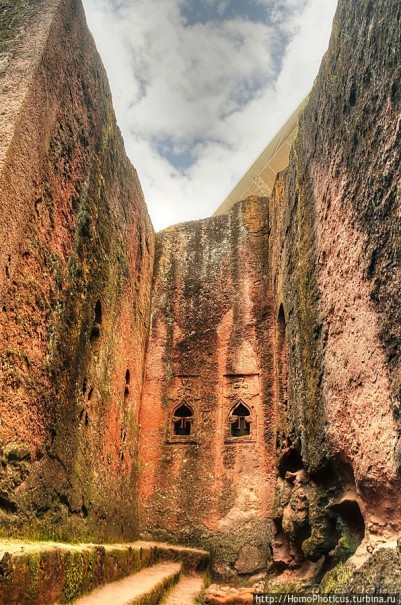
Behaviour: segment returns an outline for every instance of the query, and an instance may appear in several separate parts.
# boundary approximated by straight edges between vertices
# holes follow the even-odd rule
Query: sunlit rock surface
[[[132,538],[136,535],[138,416],[149,315],[154,236],[137,177],[125,154],[122,139],[115,120],[107,78],[87,27],[81,5],[78,1],[3,2],[1,18],[1,103],[0,194],[2,199],[0,306],[0,356],[1,360],[0,407],[1,462],[0,483],[1,532],[52,538]]]

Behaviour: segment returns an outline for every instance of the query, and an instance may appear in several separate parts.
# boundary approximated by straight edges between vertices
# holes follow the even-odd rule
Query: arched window
[[[173,418],[174,434],[187,436],[191,434],[191,425],[193,421],[193,412],[189,406],[184,401],[174,412]]]
[[[231,425],[231,437],[240,437],[250,435],[251,419],[251,415],[249,410],[241,400],[233,410],[229,418]]]

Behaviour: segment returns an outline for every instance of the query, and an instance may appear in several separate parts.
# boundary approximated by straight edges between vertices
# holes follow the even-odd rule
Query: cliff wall
[[[0,21],[0,88],[1,92],[0,189],[2,204],[0,267],[0,528],[1,534],[70,540],[131,540],[139,534],[208,547],[213,553],[214,571],[227,578],[238,574],[248,577],[268,567],[277,582],[322,580],[323,590],[360,588],[363,580],[392,592],[399,568],[400,500],[400,244],[401,8],[396,0],[339,2],[331,42],[304,113],[286,172],[278,178],[271,198],[248,198],[225,215],[169,228],[155,239],[136,173],[127,159],[115,120],[107,80],[78,0],[18,0],[3,3]]]
[[[141,416],[140,460],[142,469],[140,487],[142,533],[158,538],[204,545],[213,551],[216,572],[226,575],[255,572],[266,565],[268,536],[271,531],[271,512],[274,501],[275,467],[275,394],[273,388],[272,339],[272,292],[268,285],[269,267],[267,229],[266,199],[253,198],[240,204],[227,215],[172,227],[158,234],[153,290],[152,321]],[[187,407],[186,418],[182,416],[183,405]]]
[[[154,235],[136,174],[127,158],[115,119],[106,75],[86,25],[82,6],[78,0],[21,0],[3,3],[0,23],[1,33],[0,87],[1,97],[0,193],[2,204],[0,267],[0,436],[1,444],[0,497],[1,531],[5,534],[38,536],[48,538],[133,539],[137,530],[137,477],[138,417],[149,316],[149,296],[153,266]]]
[[[333,446],[346,458],[354,461],[356,474],[372,485],[391,484],[397,473],[395,453],[397,425],[394,413],[399,397],[399,312],[398,304],[400,224],[397,212],[400,150],[398,137],[400,105],[398,88],[399,8],[397,3],[376,4],[360,1],[351,7],[340,1],[333,29],[331,43],[301,122],[289,169],[270,202],[270,212],[275,216],[277,235],[271,239],[279,270],[276,278],[280,284],[278,290],[283,300],[290,298],[287,316],[296,315],[300,358],[302,345],[309,341],[308,357],[319,358],[310,381],[314,386],[308,397],[306,385],[300,388],[311,407],[303,405],[303,453],[310,469],[318,468]],[[313,407],[319,403],[323,406],[318,418],[324,418],[325,424],[313,426]],[[299,389],[293,388],[294,404],[300,401]],[[372,428],[377,431],[377,438],[373,443],[369,433]],[[300,427],[301,414],[299,410],[297,416]],[[374,456],[380,452],[380,460]]]
[[[360,564],[383,542],[393,540],[400,530],[399,465],[400,337],[400,150],[400,8],[397,2],[376,3],[360,0],[353,3],[339,2],[330,44],[301,121],[288,170],[279,179],[269,203],[271,233],[269,248],[272,261],[275,316],[279,318],[281,303],[285,324],[288,367],[289,407],[279,414],[278,466],[285,470],[288,460],[301,454],[295,480],[291,473],[278,479],[277,520],[277,543],[272,556],[294,570],[295,540],[304,533],[300,555],[316,562],[324,556],[326,569],[350,555],[360,543],[354,562]],[[305,499],[302,507],[293,504],[300,495]],[[370,585],[380,582],[370,571]]]

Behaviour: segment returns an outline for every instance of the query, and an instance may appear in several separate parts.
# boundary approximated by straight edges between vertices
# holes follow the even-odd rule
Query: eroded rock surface
[[[149,297],[153,260],[154,236],[136,174],[126,157],[121,136],[116,125],[107,78],[86,25],[81,3],[74,0],[19,1],[2,3],[0,24],[1,38],[1,95],[0,194],[2,202],[0,277],[0,512],[2,532],[71,539],[88,536],[99,539],[132,538],[136,536],[138,415],[149,314]]]
[[[368,558],[378,542],[392,540],[399,532],[399,428],[400,324],[399,320],[400,250],[400,144],[399,135],[401,100],[399,91],[400,55],[400,8],[397,2],[374,3],[362,0],[354,3],[339,2],[330,45],[300,124],[299,133],[286,174],[278,180],[269,207],[272,233],[270,248],[276,285],[278,332],[285,330],[288,398],[289,404],[278,409],[278,468],[282,478],[279,497],[275,557],[286,578],[291,566],[302,568],[302,559],[316,561],[325,556],[320,573],[350,556],[359,545],[355,565]],[[378,572],[376,587],[382,586],[382,574]],[[286,472],[296,470],[297,480]]]
[[[173,229],[160,236],[154,295],[154,322],[152,327],[144,405],[146,431],[143,440],[145,510],[141,527],[152,528],[152,519],[161,518],[160,528],[190,539],[213,540],[222,524],[226,488],[219,478],[226,476],[217,463],[225,446],[218,418],[227,419],[223,375],[247,373],[240,364],[252,358],[255,348],[247,347],[246,320],[249,316],[249,282],[255,268],[268,276],[264,287],[266,323],[260,322],[262,307],[254,305],[252,318],[258,339],[262,329],[267,353],[255,359],[265,384],[262,405],[266,414],[265,443],[259,445],[259,460],[266,456],[272,430],[277,450],[277,473],[275,501],[268,499],[266,517],[275,520],[274,537],[271,543],[271,570],[276,580],[313,582],[348,559],[366,561],[378,542],[394,539],[400,531],[399,464],[400,303],[400,136],[400,8],[395,0],[380,4],[362,0],[353,4],[340,0],[330,45],[301,122],[287,172],[278,179],[271,199],[257,201],[267,247],[247,248],[247,261],[238,263],[234,254],[226,262],[222,217]],[[170,383],[184,378],[199,382],[200,393],[193,406],[207,411],[205,422],[216,428],[212,435],[201,434],[192,446],[170,443],[177,395],[170,396]],[[234,540],[236,554],[224,544],[215,556],[225,561],[220,570],[240,570],[244,543]],[[235,466],[233,494],[245,492],[239,467]],[[225,217],[226,225],[233,225],[244,202]],[[228,329],[231,333],[230,348],[224,349],[219,339]],[[241,248],[239,231],[230,236]],[[201,466],[220,470],[206,475]],[[229,363],[237,349],[239,364]],[[261,466],[254,461],[255,478]],[[200,448],[209,439],[208,450]],[[258,548],[252,539],[245,543]],[[190,502],[182,496],[191,492]]]
[[[142,534],[211,548],[215,575],[253,587],[253,574],[270,572],[268,587],[293,585],[305,589],[320,581],[322,590],[354,590],[363,582],[383,591],[399,586],[400,483],[401,335],[400,281],[401,11],[398,0],[340,0],[329,48],[304,113],[287,172],[279,177],[271,199],[251,198],[238,204],[229,214],[171,228],[159,234],[154,267],[154,236],[135,171],[127,160],[112,109],[109,87],[78,0],[18,0],[3,2],[0,23],[0,87],[2,99],[0,154],[0,191],[2,206],[0,265],[0,532],[49,538],[110,540],[136,537],[138,528],[137,511],[140,496]],[[251,592],[227,586],[210,597],[217,599],[250,599]]]
[[[141,416],[141,435],[140,454],[142,469],[140,484],[141,508],[141,530],[159,538],[206,545],[214,552],[214,570],[223,577],[255,571],[245,568],[243,548],[252,548],[255,568],[266,567],[268,555],[266,538],[271,529],[270,511],[274,501],[275,466],[275,406],[271,357],[272,340],[271,311],[271,291],[268,286],[267,223],[266,200],[253,198],[237,206],[230,215],[179,225],[158,234],[153,296],[152,321]]]

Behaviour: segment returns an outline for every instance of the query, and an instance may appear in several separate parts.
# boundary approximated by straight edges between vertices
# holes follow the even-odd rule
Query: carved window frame
[[[236,439],[243,437],[250,437],[253,431],[254,418],[250,409],[248,405],[240,398],[232,407],[230,411],[229,417],[230,427],[230,435]],[[235,436],[237,435],[232,435],[233,424],[241,418],[243,418],[246,423],[249,424],[249,434],[241,435]],[[248,412],[248,414],[244,416],[240,416],[234,413],[241,404]]]
[[[231,406],[226,420],[225,435],[225,443],[242,443],[255,442],[256,440],[257,423],[256,414],[254,407],[249,403],[239,399]],[[246,417],[246,421],[250,423],[250,431],[249,435],[233,436],[231,431],[232,429],[232,424],[234,416],[234,411],[241,403],[249,412],[249,416]]]
[[[180,443],[189,444],[197,444],[198,440],[196,437],[196,429],[198,424],[196,410],[194,406],[183,398],[180,402],[175,402],[169,411],[168,418],[168,422],[166,434],[166,443],[171,443],[176,444]],[[191,421],[191,431],[189,435],[177,435],[174,431],[175,422],[179,417],[175,417],[175,412],[184,405],[192,411]]]
[[[184,400],[178,405],[174,408],[172,419],[173,425],[173,432],[175,436],[185,436],[190,437],[193,433],[193,428],[192,428],[194,417],[194,411],[191,405]],[[184,424],[182,422],[189,423],[189,433],[181,435],[175,431],[176,430],[178,423]],[[176,413],[182,408],[186,408],[190,412],[190,416],[182,416]]]
[[[238,444],[238,445],[257,442],[258,426],[258,417],[257,410],[260,403],[259,390],[259,373],[253,373],[251,374],[225,375],[224,379],[235,379],[239,382],[244,382],[254,377],[257,381],[256,391],[245,397],[240,393],[235,398],[230,394],[224,394],[224,399],[230,399],[229,407],[224,406],[224,443],[229,444]],[[231,431],[233,413],[236,408],[241,402],[249,411],[250,415],[247,420],[250,422],[250,434],[241,436],[232,436]]]

